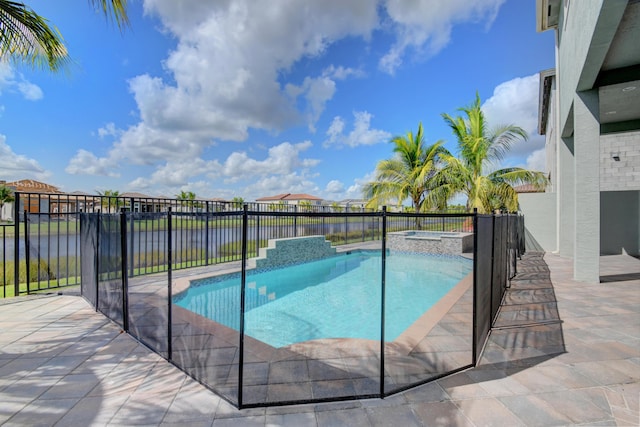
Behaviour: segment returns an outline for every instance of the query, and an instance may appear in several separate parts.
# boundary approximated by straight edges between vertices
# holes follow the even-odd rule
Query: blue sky
[[[422,121],[428,143],[445,139],[447,148],[455,152],[455,141],[440,114],[457,114],[456,108],[470,104],[478,91],[490,124],[517,124],[529,132],[530,140],[516,145],[502,164],[544,170],[544,138],[537,134],[538,72],[554,66],[553,32],[535,33],[535,0],[397,0],[273,1],[129,0],[131,27],[122,33],[82,0],[31,0],[28,4],[61,30],[73,62],[66,73],[58,75],[0,63],[0,180],[36,179],[59,187],[62,191],[132,191],[172,197],[182,191],[194,191],[199,198],[255,198],[282,193],[308,193],[330,200],[361,197],[362,184],[372,179],[377,162],[392,156],[390,137],[415,130]]]

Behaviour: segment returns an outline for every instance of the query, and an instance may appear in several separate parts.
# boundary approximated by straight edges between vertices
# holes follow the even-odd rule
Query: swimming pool
[[[293,266],[265,271],[247,271],[245,299],[245,334],[277,348],[295,343],[324,338],[357,338],[380,340],[381,274],[381,256],[379,251],[359,251]],[[391,253],[386,258],[386,292],[385,341],[393,341],[472,270],[472,260],[457,256],[404,253]],[[229,327],[238,330],[240,322],[240,275],[236,274],[193,280],[188,290],[173,298],[175,304]]]

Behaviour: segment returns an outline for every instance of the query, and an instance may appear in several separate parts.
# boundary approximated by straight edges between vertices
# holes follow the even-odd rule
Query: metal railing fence
[[[225,315],[233,327],[187,309],[179,304],[183,289],[177,286],[178,269],[188,262],[183,253],[202,243],[192,236],[187,240],[173,229],[184,213],[157,213],[158,218],[166,217],[168,231],[164,234],[167,269],[154,274],[131,276],[131,248],[141,250],[141,244],[132,244],[128,234],[140,219],[136,213],[104,214],[83,213],[79,216],[82,241],[82,293],[96,308],[116,321],[129,333],[197,380],[240,408],[387,396],[475,365],[479,359],[494,318],[522,250],[520,235],[524,218],[513,215],[440,215],[363,212],[358,213],[253,211],[247,205],[242,211],[210,213],[209,221],[239,225],[230,235],[239,240],[239,257],[224,258],[235,261],[235,273],[216,279],[217,301],[204,296],[195,302],[210,311],[228,310]],[[331,310],[317,314],[316,320],[303,320],[304,328],[321,329],[321,320],[329,318],[347,326],[347,330],[358,324],[370,324],[379,331],[368,339],[329,335],[321,339],[294,341],[286,345],[268,344],[247,333],[248,328],[263,327],[295,338],[298,328],[290,329],[293,319],[299,320],[315,308],[314,298],[304,299],[294,308],[282,308],[267,315],[258,310],[263,304],[279,304],[280,294],[257,280],[262,272],[249,270],[247,260],[254,257],[262,239],[309,236],[320,231],[326,236],[338,234],[343,241],[369,242],[365,251],[353,250],[340,264],[330,268],[330,277],[355,274],[354,264],[373,271],[373,275],[340,282],[343,287],[354,281],[364,286],[364,290],[346,298],[332,289],[321,288],[321,298],[335,304]],[[390,316],[402,308],[393,308],[391,295],[424,274],[411,275],[416,262],[401,265],[402,281],[387,273],[394,267],[394,251],[387,248],[388,234],[395,231],[428,230],[432,228],[473,232],[472,261],[455,258],[452,264],[432,269],[442,275],[466,262],[472,262],[471,272],[437,302],[437,317],[429,310],[397,337],[390,337]],[[328,232],[329,224],[371,224],[371,229],[359,228],[355,237],[341,229],[336,233]],[[290,292],[307,293],[311,273],[298,274]],[[376,295],[371,305],[363,305],[365,295]],[[275,232],[273,227],[287,229],[286,233]],[[284,280],[286,274],[278,272],[278,281]],[[356,312],[356,318],[344,317]]]
[[[168,269],[166,238],[170,225],[175,239],[172,269],[179,269],[223,263],[241,259],[241,223],[238,212],[242,211],[243,205],[238,203],[203,200],[189,200],[61,194],[24,193],[16,192],[13,215],[9,223],[0,222],[0,275],[0,298],[79,285],[81,272],[79,216],[84,213],[116,214],[122,211],[131,213],[131,221],[127,222],[128,277],[157,273]],[[248,225],[248,232],[252,237],[249,243],[249,254],[257,254],[269,239],[302,236],[311,234],[324,235],[336,245],[380,238],[380,223],[377,217],[349,217],[337,214],[375,212],[366,209],[329,206],[246,203],[247,209],[253,212],[270,213],[267,220],[258,215]],[[442,231],[469,228],[469,224],[463,224],[453,216],[422,219],[421,227]],[[389,228],[401,229],[407,220],[399,218]],[[167,223],[169,211],[172,215],[171,224]]]

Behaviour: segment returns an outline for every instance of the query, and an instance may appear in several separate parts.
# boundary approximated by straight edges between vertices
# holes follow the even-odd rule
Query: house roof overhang
[[[561,0],[536,0],[536,29],[539,33],[547,30],[556,28],[558,26]]]

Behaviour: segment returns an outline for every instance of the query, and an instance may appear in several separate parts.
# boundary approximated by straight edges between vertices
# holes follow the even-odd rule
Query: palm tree
[[[312,205],[311,201],[307,200],[301,200],[298,204],[300,211],[308,211],[308,212],[312,211]]]
[[[0,185],[0,220],[3,220],[2,214],[3,212],[3,208],[6,203],[10,203],[14,201],[15,199],[13,193],[13,192],[10,188],[5,185]]]
[[[232,199],[232,206],[237,209],[242,209],[244,204],[244,199],[241,197],[237,196]]]
[[[181,206],[186,206],[190,208],[193,208],[195,204],[194,202],[196,198],[196,194],[194,192],[188,191],[190,192],[181,191],[180,194],[177,194],[176,197],[180,202]]]
[[[494,169],[515,142],[521,139],[527,140],[527,134],[522,128],[512,125],[502,125],[490,130],[481,109],[480,97],[477,93],[475,102],[467,107],[460,108],[464,116],[451,117],[447,114],[441,115],[452,130],[458,142],[458,157],[447,155],[442,156],[444,166],[436,175],[435,180],[439,186],[433,195],[447,199],[461,193],[467,196],[466,208],[470,211],[476,209],[481,213],[488,213],[498,209],[514,212],[518,209],[518,198],[513,185],[530,184],[541,190],[548,184],[544,173],[515,167]]]
[[[0,60],[10,60],[29,64],[32,68],[47,68],[54,73],[61,70],[69,61],[68,53],[61,35],[57,28],[49,26],[48,20],[41,16],[23,3],[9,0],[0,0]],[[127,0],[89,0],[93,7],[101,9],[108,19],[114,19],[120,29],[129,25],[128,17],[126,12]]]
[[[102,192],[98,191],[98,193],[101,197],[101,206],[106,209],[107,213],[111,213],[113,207],[117,212],[117,208],[123,205],[124,202],[120,199],[119,191],[115,190],[106,190]]]
[[[416,134],[409,132],[404,136],[396,136],[391,141],[394,145],[393,151],[396,154],[394,158],[380,161],[376,168],[376,177],[374,181],[365,184],[363,191],[364,197],[368,200],[366,208],[375,208],[395,201],[399,207],[408,197],[411,201],[415,212],[421,212],[430,208],[438,208],[442,202],[433,197],[427,197],[433,188],[432,179],[438,167],[441,156],[450,154],[443,146],[443,141],[439,141],[426,147],[424,140],[422,123],[420,123]]]

